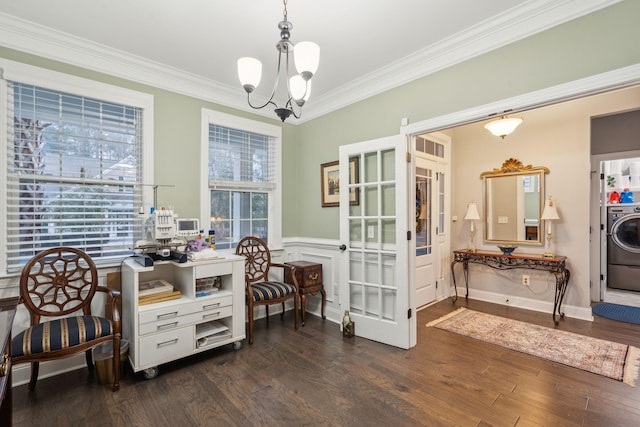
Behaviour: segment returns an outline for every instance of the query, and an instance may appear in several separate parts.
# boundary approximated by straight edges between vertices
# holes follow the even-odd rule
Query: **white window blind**
[[[211,186],[220,185],[246,186],[256,189],[265,189],[269,190],[275,187],[275,176],[274,172],[275,158],[275,146],[273,137],[212,124],[209,127],[209,178]]]
[[[8,82],[7,99],[8,123],[7,148],[7,242],[6,263],[8,272],[19,270],[33,255],[46,248],[57,246],[72,246],[87,251],[98,264],[129,254],[133,246],[135,206],[141,206],[142,158],[142,109],[16,82]]]
[[[211,208],[211,229],[215,230],[216,238],[216,248],[222,249],[233,248],[243,236],[254,235],[268,241],[269,199],[276,188],[275,168],[277,163],[275,137],[222,126],[210,123],[208,139],[208,172]]]

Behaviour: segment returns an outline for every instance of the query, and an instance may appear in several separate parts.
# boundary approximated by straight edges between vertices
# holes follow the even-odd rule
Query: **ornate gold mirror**
[[[549,168],[542,166],[523,165],[521,161],[510,157],[503,163],[501,168],[482,173],[484,197],[484,215],[485,223],[484,241],[490,243],[510,243],[540,245],[544,240],[540,218],[544,201],[544,192],[545,174],[549,173]]]

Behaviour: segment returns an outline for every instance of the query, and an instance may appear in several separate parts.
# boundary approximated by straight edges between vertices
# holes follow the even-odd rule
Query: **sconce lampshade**
[[[474,202],[469,202],[468,204],[466,213],[464,219],[467,220],[479,220],[480,218],[477,208],[476,203]]]
[[[504,116],[499,119],[490,122],[483,126],[493,134],[493,135],[501,137],[503,139],[508,135],[512,133],[523,121],[521,118],[508,118]]]

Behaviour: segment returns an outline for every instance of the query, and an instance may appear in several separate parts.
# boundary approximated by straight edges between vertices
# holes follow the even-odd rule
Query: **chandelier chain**
[[[283,12],[284,20],[284,21],[288,21],[287,17],[288,13],[287,10],[287,6],[288,0],[283,0],[284,8]]]

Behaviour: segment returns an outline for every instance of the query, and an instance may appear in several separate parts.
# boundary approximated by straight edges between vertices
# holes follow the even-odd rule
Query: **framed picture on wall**
[[[323,207],[339,206],[339,192],[340,188],[339,177],[339,161],[327,162],[321,165],[321,203]],[[358,175],[358,158],[352,158],[349,162],[349,175],[350,183],[357,183]],[[355,205],[359,204],[359,190],[353,187],[350,192],[350,204]]]

